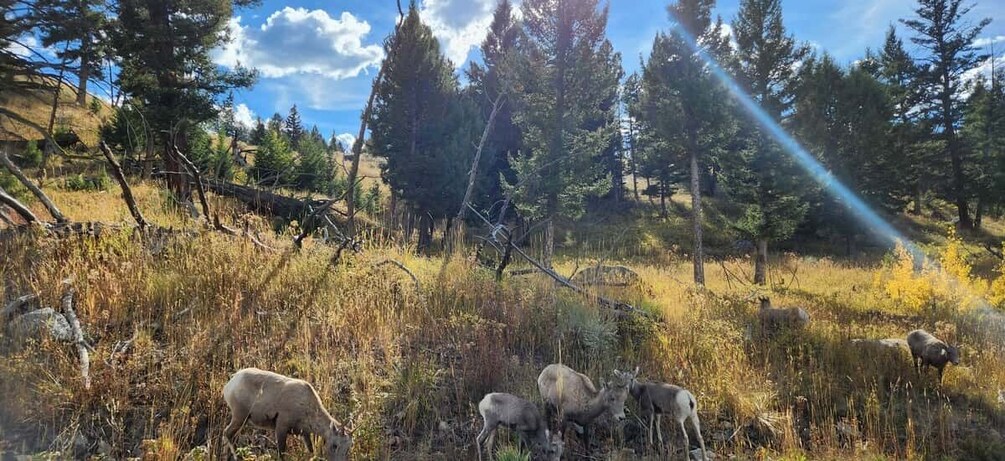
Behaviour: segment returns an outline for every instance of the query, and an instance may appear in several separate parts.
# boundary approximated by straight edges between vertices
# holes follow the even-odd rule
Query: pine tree
[[[291,146],[294,150],[298,150],[300,141],[302,139],[304,132],[304,128],[296,105],[294,104],[290,109],[287,117],[283,123],[283,131]]]
[[[142,104],[141,110],[153,133],[157,135],[165,152],[176,146],[183,151],[188,149],[186,135],[192,128],[217,116],[216,102],[218,97],[234,88],[248,87],[254,82],[254,73],[245,70],[225,71],[212,62],[210,51],[227,40],[225,27],[234,7],[247,5],[251,0],[218,1],[190,0],[155,1],[151,0],[119,0],[115,11],[117,19],[112,30],[112,42],[116,54],[121,60],[117,81],[124,93]],[[182,175],[167,175],[169,188],[180,200],[188,200],[190,193],[190,182]],[[169,171],[183,171],[175,155],[164,155],[164,168]]]
[[[291,184],[296,177],[294,173],[295,164],[293,154],[285,138],[280,133],[268,129],[262,144],[258,147],[251,170],[251,174],[258,184],[268,186],[283,186]]]
[[[311,136],[307,136],[300,141],[299,159],[296,165],[296,185],[299,189],[307,191],[323,192],[327,190],[332,175],[328,168],[328,156],[323,142]]]
[[[767,280],[768,242],[784,240],[790,237],[804,217],[806,206],[796,192],[801,188],[796,183],[799,174],[792,160],[775,141],[745,118],[739,135],[745,143],[738,151],[723,157],[724,177],[734,200],[744,207],[743,215],[733,225],[756,242],[757,252],[754,275],[755,283],[764,285]],[[781,0],[743,0],[732,26],[737,46],[733,61],[735,76],[748,92],[775,121],[780,121],[791,107],[796,79],[796,66],[808,53],[808,47],[798,45],[787,33],[782,22]]]
[[[616,90],[618,74],[610,68],[619,59],[604,37],[608,13],[607,8],[599,9],[599,0],[560,1],[556,0],[525,0],[522,4],[524,33],[527,38],[519,68],[519,84],[523,90],[520,98],[521,110],[516,116],[517,125],[524,135],[525,154],[511,160],[520,186],[513,191],[514,202],[525,216],[546,220],[544,263],[550,266],[554,245],[554,221],[560,217],[576,217],[582,213],[585,197],[602,195],[611,187],[600,160],[613,141],[617,128],[611,108],[605,108],[604,104]]]
[[[503,97],[484,151],[479,171],[478,190],[473,205],[486,211],[503,198],[502,182],[515,183],[515,178],[508,159],[522,149],[522,134],[513,119],[516,97],[511,88],[514,78],[514,62],[522,31],[513,14],[512,5],[509,0],[501,0],[497,6],[487,35],[481,46],[484,66],[472,61],[466,72],[470,83],[466,90],[471,98],[479,103],[483,120],[489,120],[493,103],[498,98]]]
[[[308,137],[322,146],[326,151],[328,147],[326,142],[317,125],[313,125],[311,130],[308,135]]]
[[[972,25],[966,17],[972,7],[964,5],[963,0],[918,0],[917,18],[900,21],[916,34],[910,40],[927,51],[928,55],[922,58],[924,65],[923,81],[930,89],[924,93],[923,104],[940,128],[934,135],[944,142],[946,155],[950,160],[952,176],[949,181],[949,199],[954,202],[957,209],[959,227],[967,229],[974,227],[969,202],[971,197],[970,184],[971,178],[967,177],[968,161],[956,130],[962,120],[962,107],[964,91],[963,73],[973,68],[985,57],[978,54],[973,46],[973,41],[990,22],[991,18],[985,18]]]
[[[265,124],[261,118],[257,116],[255,125],[250,134],[249,139],[250,144],[258,146],[262,144],[267,131]]]
[[[913,199],[913,213],[920,214],[922,210],[923,195],[926,189],[926,184],[937,164],[926,154],[930,151],[921,147],[925,131],[930,130],[927,126],[927,121],[919,115],[923,113],[918,110],[921,98],[925,91],[921,80],[922,68],[916,64],[904,47],[904,43],[896,34],[895,28],[891,25],[887,33],[882,51],[872,64],[868,58],[865,65],[875,67],[874,74],[885,86],[889,101],[893,108],[891,155],[903,159],[903,165],[897,176],[912,186]]]
[[[702,226],[701,178],[713,155],[725,145],[725,139],[732,135],[732,124],[728,115],[727,96],[723,87],[710,73],[702,58],[688,44],[691,39],[704,53],[715,56],[724,53],[728,44],[723,36],[720,23],[712,23],[710,14],[715,0],[682,0],[668,6],[669,17],[676,25],[671,34],[658,34],[654,42],[652,54],[643,71],[641,95],[642,117],[662,140],[679,148],[666,150],[666,154],[682,156],[664,159],[669,163],[688,164],[692,202],[692,226],[694,235],[693,274],[695,284],[704,285]]]
[[[382,177],[395,193],[410,204],[419,218],[419,249],[425,251],[430,247],[435,219],[446,217],[456,211],[462,199],[466,182],[466,171],[469,166],[478,127],[472,125],[481,120],[474,106],[458,94],[458,83],[451,64],[440,53],[439,45],[430,28],[421,22],[416,6],[413,2],[400,28],[386,43],[385,75],[378,86],[371,119],[371,144],[374,154],[385,158]]]
[[[267,123],[267,129],[282,135],[285,139],[286,136],[284,128],[284,124],[285,122],[282,116],[278,113],[274,113],[273,115]]]
[[[969,166],[968,177],[973,178],[973,190],[978,199],[975,214],[975,227],[980,228],[984,214],[987,210],[1005,205],[1005,91],[999,80],[1005,76],[1005,72],[992,77],[990,83],[983,77],[976,80],[973,84],[973,88],[964,108],[964,116],[961,135],[969,155],[973,160]]]
[[[56,49],[56,57],[64,63],[76,62],[77,86],[76,102],[83,107],[87,107],[87,83],[92,79],[100,79],[103,73],[101,61],[105,46],[102,31],[107,22],[104,10],[104,0],[38,0],[35,5],[39,18],[42,46]]]

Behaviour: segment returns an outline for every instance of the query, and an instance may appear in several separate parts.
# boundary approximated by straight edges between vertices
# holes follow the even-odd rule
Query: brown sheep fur
[[[630,381],[624,378],[625,374],[615,371],[615,380],[609,383],[602,382],[601,390],[597,390],[589,377],[561,364],[551,364],[542,371],[538,379],[538,386],[541,396],[545,403],[546,419],[550,422],[553,414],[557,412],[560,417],[560,424],[564,427],[567,422],[572,422],[582,428],[582,437],[585,444],[589,448],[589,426],[596,418],[605,413],[609,414],[616,422],[625,420],[624,405],[627,398]]]
[[[324,439],[327,459],[331,461],[348,461],[348,452],[352,443],[351,436],[325,409],[315,389],[305,381],[254,368],[245,368],[235,373],[224,387],[223,396],[231,411],[231,420],[224,432],[224,439],[230,450],[234,453],[233,440],[238,431],[248,422],[257,427],[275,430],[280,458],[285,451],[288,434],[302,435],[309,452],[313,450],[310,435],[316,435]]]
[[[957,366],[960,362],[959,351],[957,347],[951,346],[924,330],[918,329],[910,332],[907,336],[907,344],[909,345],[915,367],[920,370],[923,367],[934,366],[938,371],[939,382],[941,382],[945,366],[950,362]]]
[[[532,459],[538,460],[557,461],[561,458],[563,447],[560,435],[556,440],[552,440],[547,427],[547,423],[534,404],[526,400],[508,393],[489,393],[480,401],[478,408],[484,422],[483,428],[476,438],[476,447],[478,451],[478,460],[482,459],[483,444],[488,440],[487,450],[491,453],[495,434],[499,425],[505,426],[517,432],[521,442],[532,449]]]

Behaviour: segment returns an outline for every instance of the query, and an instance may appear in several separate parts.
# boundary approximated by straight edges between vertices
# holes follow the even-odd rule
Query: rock
[[[21,342],[30,338],[38,338],[46,331],[52,338],[60,341],[69,342],[73,341],[73,334],[69,324],[64,316],[51,308],[44,308],[28,312],[15,318],[8,324],[7,329],[8,334],[17,341]]]
[[[689,455],[689,459],[695,461],[702,461],[702,452],[700,448],[697,448],[690,451]],[[707,450],[705,461],[711,461],[715,459],[715,454]]]

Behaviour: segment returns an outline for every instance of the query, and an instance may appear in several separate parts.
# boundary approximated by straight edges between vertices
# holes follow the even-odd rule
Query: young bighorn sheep
[[[498,426],[503,425],[517,432],[522,443],[531,449],[533,459],[537,460],[556,461],[560,460],[564,447],[560,434],[553,439],[547,428],[547,423],[533,403],[508,393],[488,393],[480,402],[478,406],[479,412],[483,418],[484,426],[476,439],[476,447],[478,451],[478,460],[482,459],[483,445],[488,438],[487,450],[491,457],[494,440]]]
[[[803,309],[798,307],[782,308],[776,308],[772,307],[769,297],[760,297],[760,308],[758,316],[763,333],[770,335],[782,329],[801,329],[806,327],[810,320],[808,313]]]
[[[554,413],[558,413],[560,427],[564,428],[568,421],[577,425],[585,446],[589,450],[589,425],[601,414],[607,413],[618,423],[625,419],[624,406],[631,380],[626,380],[626,376],[633,376],[615,370],[614,374],[617,379],[611,382],[601,382],[602,388],[598,391],[590,379],[586,376],[562,364],[551,364],[542,371],[537,381],[541,396],[545,403],[546,417],[549,424]],[[566,433],[565,429],[559,432]]]
[[[688,435],[684,424],[685,420],[690,419],[695,433],[698,438],[703,460],[707,459],[707,454],[700,427],[700,423],[697,413],[697,404],[694,395],[689,391],[678,386],[663,383],[653,382],[642,383],[633,378],[639,374],[639,368],[635,368],[630,384],[630,393],[639,403],[642,419],[647,422],[648,444],[653,445],[652,428],[655,423],[658,438],[661,448],[664,444],[661,429],[661,418],[665,414],[677,421],[684,435],[685,458],[689,456],[690,448]]]
[[[919,370],[923,367],[934,366],[938,371],[939,382],[941,383],[944,369],[948,362],[952,362],[955,366],[960,363],[959,351],[957,347],[951,346],[927,332],[923,330],[919,329],[910,332],[907,336],[907,344],[909,345],[915,368]]]
[[[254,368],[246,368],[237,371],[223,388],[223,396],[232,413],[231,421],[224,431],[224,439],[230,451],[234,454],[233,440],[238,431],[248,422],[255,426],[275,431],[280,459],[285,451],[288,434],[301,435],[309,451],[313,451],[313,445],[310,438],[311,434],[320,436],[324,441],[328,461],[340,461],[347,460],[352,441],[350,432],[341,426],[325,409],[315,389],[305,381]]]

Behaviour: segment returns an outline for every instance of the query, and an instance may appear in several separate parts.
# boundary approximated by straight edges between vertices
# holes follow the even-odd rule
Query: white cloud
[[[234,118],[237,123],[245,127],[252,128],[255,126],[255,118],[254,114],[247,105],[243,103],[239,103],[234,108]]]
[[[348,133],[343,133],[336,136],[336,138],[342,146],[345,151],[349,151],[353,147],[356,137],[355,135]]]
[[[259,83],[256,87],[265,90],[271,95],[274,111],[285,113],[294,102],[302,108],[325,111],[357,111],[364,106],[371,89],[372,80],[368,78],[351,78],[338,80],[322,76],[303,74],[296,74],[280,79],[267,79]]]
[[[34,36],[28,35],[17,39],[17,43],[10,43],[7,48],[10,51],[16,55],[25,58],[33,56],[33,52],[38,51],[41,47],[38,41]],[[47,51],[43,49],[42,52]]]
[[[1005,36],[999,35],[1000,36],[979,38],[973,41],[972,46],[979,48],[987,47],[987,46],[1001,42],[1005,42]]]
[[[496,0],[424,0],[421,5],[420,14],[424,22],[429,25],[435,36],[439,39],[443,53],[458,67],[462,67],[467,60],[471,50],[479,45],[484,40],[491,22]]]
[[[994,65],[992,65],[992,59],[987,59],[977,66],[963,73],[961,79],[965,82],[971,82],[982,75],[986,78],[990,78],[991,74],[993,68],[998,69],[1005,68],[1005,55],[994,57]]]
[[[298,74],[318,75],[334,79],[344,79],[357,76],[368,67],[379,65],[383,55],[382,47],[377,44],[363,45],[363,39],[372,29],[367,22],[359,20],[349,12],[343,12],[337,20],[323,10],[285,7],[269,16],[265,23],[256,28],[242,25],[240,16],[229,21],[230,42],[214,52],[214,62],[231,68],[239,64],[257,69],[267,78],[277,78]]]

